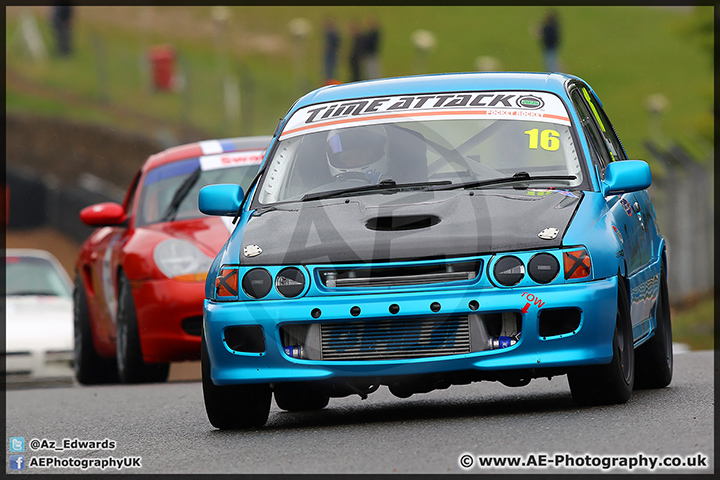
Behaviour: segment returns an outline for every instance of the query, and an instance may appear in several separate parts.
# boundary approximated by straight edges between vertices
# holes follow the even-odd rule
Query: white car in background
[[[67,273],[55,256],[45,250],[29,249],[6,249],[6,288],[5,292],[6,314],[5,374],[7,383],[18,381],[55,379],[61,377],[72,379],[73,374],[72,368],[74,339],[73,322],[72,283]]]

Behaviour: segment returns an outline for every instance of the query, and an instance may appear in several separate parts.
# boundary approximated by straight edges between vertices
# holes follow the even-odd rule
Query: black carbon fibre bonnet
[[[560,246],[563,235],[580,201],[581,193],[539,192],[523,190],[501,192],[422,192],[370,195],[288,204],[253,215],[245,226],[241,246],[258,245],[263,253],[253,257],[245,257],[241,251],[239,262],[246,265],[314,264],[360,263],[458,257],[514,250],[522,250]],[[547,228],[559,229],[554,239],[541,239],[537,235]]]

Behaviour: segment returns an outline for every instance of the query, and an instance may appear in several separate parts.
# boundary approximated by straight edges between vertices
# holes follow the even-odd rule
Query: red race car
[[[239,184],[248,191],[272,137],[262,136],[205,141],[174,147],[149,157],[132,180],[122,205],[111,201],[89,206],[80,211],[80,218],[87,225],[98,227],[81,246],[76,265],[74,292],[74,366],[77,379],[82,385],[120,381],[124,383],[159,382],[167,380],[170,362],[199,359],[205,280],[210,264],[227,239],[232,228],[232,217],[204,216],[197,208],[198,191],[205,185],[219,183]]]

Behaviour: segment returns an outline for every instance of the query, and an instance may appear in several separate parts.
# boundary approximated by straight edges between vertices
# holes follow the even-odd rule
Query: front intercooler
[[[429,357],[467,353],[471,352],[469,323],[466,315],[447,318],[427,318],[391,319],[364,322],[360,321],[321,324],[321,348],[323,360],[379,360]]]

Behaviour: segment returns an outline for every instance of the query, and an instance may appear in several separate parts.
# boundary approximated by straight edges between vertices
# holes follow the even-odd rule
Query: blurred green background
[[[32,14],[50,54],[53,46],[48,7],[7,7],[6,66],[15,79],[78,96],[70,100],[44,101],[8,83],[6,105],[8,111],[29,111],[105,123],[132,130],[133,124],[103,113],[102,105],[108,102],[169,123],[170,127],[183,123],[193,124],[211,137],[270,133],[296,98],[321,84],[322,22],[331,15],[343,35],[337,76],[340,81],[348,81],[347,55],[350,45],[348,22],[354,18],[364,24],[370,16],[376,16],[381,26],[381,63],[383,76],[478,70],[478,57],[493,57],[499,70],[542,71],[542,53],[535,31],[545,11],[544,7],[278,7],[82,7],[76,7],[73,32],[75,51],[73,57],[33,61],[27,53],[18,21],[23,12]],[[648,158],[641,141],[651,134],[648,107],[649,97],[660,94],[666,99],[661,135],[671,136],[691,150],[698,150],[698,137],[712,143],[713,67],[713,7],[570,7],[555,7],[561,22],[560,62],[562,70],[585,79],[597,90],[631,158]],[[151,89],[149,53],[152,46],[170,44],[177,54],[176,73],[182,86],[174,92],[158,94]],[[236,82],[240,100],[239,117],[226,114],[225,83]],[[413,45],[412,36],[416,30],[428,30],[435,38],[435,47],[424,54]],[[292,35],[291,20],[306,19],[306,36]],[[99,102],[96,109],[88,102],[81,108],[70,108],[77,99]]]
[[[364,25],[375,16],[381,26],[380,59],[382,76],[479,70],[488,64],[501,71],[540,71],[544,68],[537,31],[546,7],[419,6],[314,6],[192,7],[128,6],[124,7],[76,6],[73,22],[73,55],[63,58],[55,57],[49,6],[15,6],[6,8],[6,110],[105,125],[112,128],[161,138],[165,144],[229,136],[269,134],[297,97],[322,85],[323,20],[332,16],[342,36],[337,79],[348,81],[349,22],[354,19]],[[585,79],[598,93],[630,157],[648,160],[657,178],[664,176],[664,168],[648,152],[644,142],[650,139],[659,145],[680,144],[700,162],[712,159],[714,124],[714,11],[713,7],[606,6],[557,6],[562,36],[559,51],[561,70]],[[713,298],[700,298],[674,317],[676,340],[688,343],[694,348],[712,348]],[[167,93],[154,90],[149,54],[158,45],[170,45],[175,53],[175,88]],[[413,34],[420,29],[431,33],[435,46],[423,51],[413,43]]]

